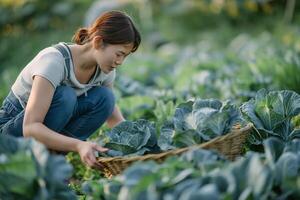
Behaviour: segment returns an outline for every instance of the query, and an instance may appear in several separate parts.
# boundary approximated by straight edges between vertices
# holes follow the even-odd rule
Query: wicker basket
[[[213,139],[205,143],[195,145],[188,147],[171,150],[162,153],[156,154],[149,154],[141,156],[127,157],[101,157],[97,158],[98,162],[103,166],[103,172],[106,178],[110,178],[115,175],[119,174],[130,165],[136,161],[140,161],[153,160],[157,162],[161,162],[170,156],[174,155],[178,155],[189,150],[193,148],[213,149],[224,155],[227,159],[233,160],[242,153],[242,148],[245,141],[253,126],[252,124],[248,124],[242,128],[240,126],[236,126],[232,129],[230,133]]]

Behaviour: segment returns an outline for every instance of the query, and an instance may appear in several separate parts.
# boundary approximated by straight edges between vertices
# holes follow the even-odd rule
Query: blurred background
[[[278,89],[289,89],[300,93],[300,3],[295,0],[151,0],[28,0],[0,0],[0,102],[2,102],[20,71],[40,50],[61,41],[70,42],[75,31],[80,27],[89,25],[98,16],[103,12],[109,10],[121,10],[126,12],[133,18],[142,34],[142,44],[138,52],[130,56],[119,70],[116,82],[116,97],[123,97],[120,102],[122,110],[128,118],[133,119],[147,116],[151,118],[145,109],[160,105],[154,99],[159,99],[163,104],[171,101],[176,103],[191,98],[217,98],[222,100],[230,99],[238,103],[245,101],[254,96],[259,89],[264,88],[271,90]]]

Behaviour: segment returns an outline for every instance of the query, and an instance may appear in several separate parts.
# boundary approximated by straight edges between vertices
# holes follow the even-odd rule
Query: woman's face
[[[129,44],[118,44],[114,45],[110,44],[106,44],[99,47],[101,48],[96,49],[96,61],[102,71],[107,74],[118,67],[118,66],[122,64],[125,59],[131,52],[133,48],[133,44],[131,43]]]

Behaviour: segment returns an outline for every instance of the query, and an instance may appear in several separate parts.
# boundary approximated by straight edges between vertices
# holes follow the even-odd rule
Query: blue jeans
[[[56,89],[49,109],[44,120],[44,125],[50,129],[64,135],[82,140],[85,140],[101,126],[106,121],[113,111],[115,103],[115,99],[111,89],[104,87],[94,87],[87,92],[87,96],[83,95],[77,97],[75,91],[71,87],[65,86],[58,86]],[[23,126],[24,110],[15,96],[11,91],[3,102],[0,112],[0,133],[12,135],[18,137],[23,137]]]

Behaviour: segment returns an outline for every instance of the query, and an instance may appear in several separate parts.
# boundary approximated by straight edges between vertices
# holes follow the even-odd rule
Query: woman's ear
[[[95,36],[93,39],[93,47],[96,49],[102,48],[104,45],[103,40],[101,36]]]

